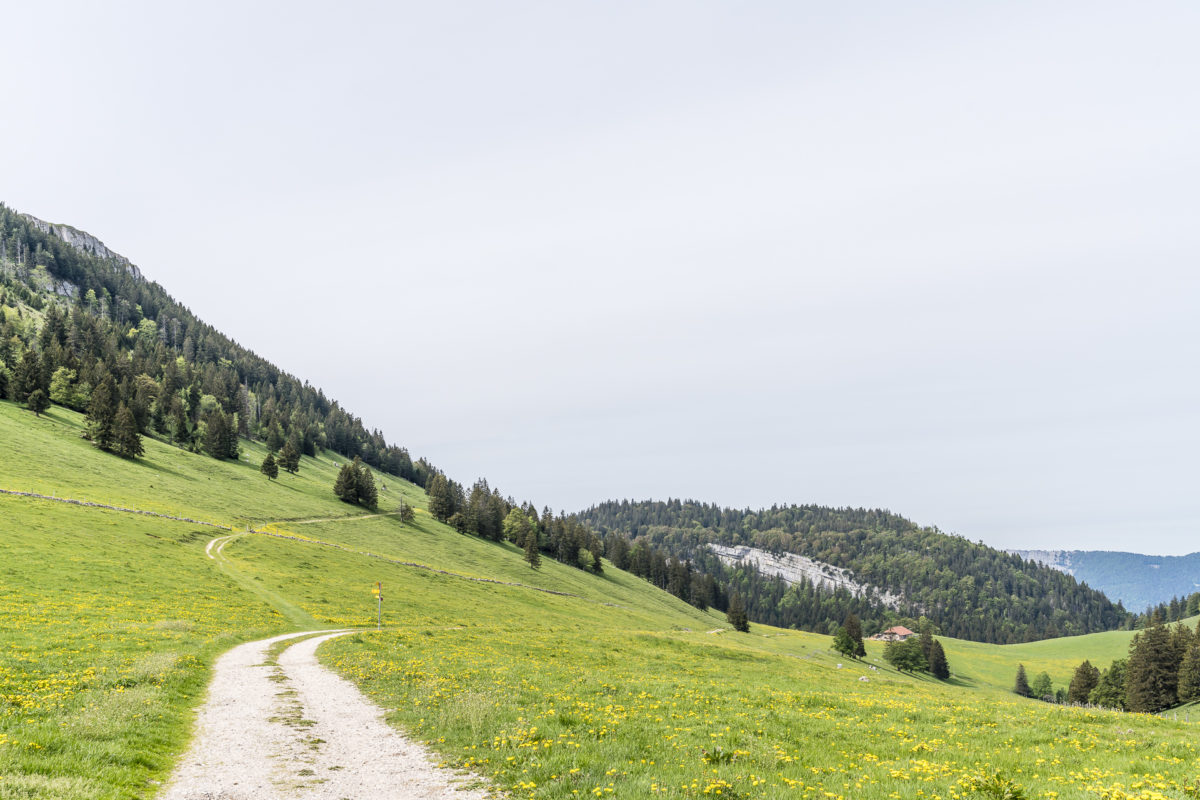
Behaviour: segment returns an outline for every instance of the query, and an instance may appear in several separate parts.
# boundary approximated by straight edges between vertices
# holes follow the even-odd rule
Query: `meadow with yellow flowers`
[[[1196,725],[1149,716],[1058,707],[1016,697],[1008,691],[1017,661],[1064,681],[1077,660],[1119,657],[1129,637],[1123,632],[1009,647],[943,640],[954,676],[947,684],[890,670],[873,642],[863,662],[835,655],[826,636],[753,626],[749,635],[732,632],[722,616],[697,610],[610,566],[596,576],[548,560],[534,572],[515,547],[461,535],[429,518],[420,489],[388,478],[380,511],[404,498],[420,510],[414,522],[353,512],[329,492],[337,467],[328,459],[305,459],[300,474],[269,482],[257,472],[258,445],[245,444],[247,459],[223,464],[148,440],[145,459],[131,463],[100,453],[78,438],[78,416],[57,409],[34,425],[16,405],[0,402],[0,438],[11,457],[0,462],[0,488],[58,494],[226,525],[231,530],[120,511],[0,494],[0,798],[152,798],[187,744],[191,722],[215,657],[236,643],[291,629],[358,626],[361,632],[324,644],[320,658],[387,709],[388,721],[432,747],[446,764],[478,774],[502,795],[518,798],[641,797],[700,798],[1184,798],[1200,796]],[[383,627],[376,631],[376,583],[383,584]],[[231,536],[217,558],[207,546],[217,536]]]

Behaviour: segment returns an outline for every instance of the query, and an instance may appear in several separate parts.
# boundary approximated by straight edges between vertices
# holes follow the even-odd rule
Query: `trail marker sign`
[[[373,594],[376,595],[378,602],[378,610],[377,629],[381,631],[382,623],[382,605],[383,599],[381,582],[377,582],[376,588],[373,590]]]

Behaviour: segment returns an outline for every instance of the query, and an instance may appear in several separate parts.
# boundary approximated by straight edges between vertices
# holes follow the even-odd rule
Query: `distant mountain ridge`
[[[1046,565],[1070,575],[1105,593],[1110,599],[1121,602],[1128,610],[1139,612],[1150,606],[1170,601],[1173,597],[1186,597],[1200,590],[1200,552],[1179,556],[1159,556],[1117,551],[1045,550],[1007,550],[1026,560]]]

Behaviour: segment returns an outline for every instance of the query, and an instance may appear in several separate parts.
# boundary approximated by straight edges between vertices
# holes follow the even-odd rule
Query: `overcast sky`
[[[216,327],[332,396],[387,436],[467,484],[480,475],[515,498],[572,511],[606,499],[688,497],[739,507],[794,503],[882,507],[995,546],[1185,553],[1200,549],[1200,92],[1200,8],[1190,3],[624,3],[35,3],[8,3],[0,43],[0,200],[19,210],[91,231]]]

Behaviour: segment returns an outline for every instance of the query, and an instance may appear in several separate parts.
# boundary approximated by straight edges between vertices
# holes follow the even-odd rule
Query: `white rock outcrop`
[[[787,553],[777,556],[765,551],[747,546],[732,547],[709,543],[709,548],[726,564],[732,566],[751,566],[762,574],[780,576],[789,586],[805,580],[817,586],[832,590],[845,589],[855,596],[873,598],[894,609],[899,609],[903,598],[870,585],[855,581],[848,570],[795,554]]]

